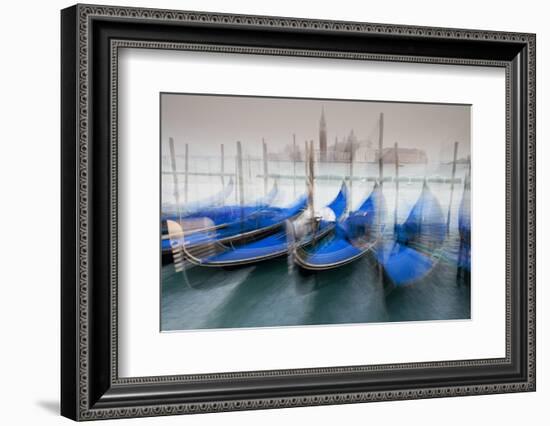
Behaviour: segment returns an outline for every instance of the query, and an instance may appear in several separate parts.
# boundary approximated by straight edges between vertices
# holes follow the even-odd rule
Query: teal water
[[[161,327],[163,331],[252,327],[269,327],[407,321],[470,319],[470,287],[456,281],[456,254],[457,239],[452,237],[445,247],[445,255],[427,277],[408,287],[394,289],[387,294],[387,286],[372,256],[367,256],[351,264],[334,270],[306,274],[296,268],[290,268],[286,257],[233,269],[194,267],[185,272],[175,272],[172,264],[164,266],[162,272]]]

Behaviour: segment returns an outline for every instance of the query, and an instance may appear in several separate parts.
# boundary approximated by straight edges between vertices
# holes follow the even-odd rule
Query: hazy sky
[[[261,156],[261,139],[265,138],[269,151],[278,152],[286,145],[292,142],[292,134],[296,134],[296,140],[301,148],[305,140],[313,140],[317,149],[319,137],[319,122],[322,108],[324,108],[327,125],[327,137],[329,145],[333,144],[336,136],[340,140],[353,129],[359,140],[371,139],[376,146],[378,139],[378,125],[380,113],[384,113],[384,147],[390,147],[396,142],[402,147],[419,148],[426,151],[429,162],[450,161],[452,157],[452,146],[455,140],[459,142],[459,158],[470,155],[470,105],[458,105],[325,100],[174,94],[161,94],[161,130],[163,155],[167,155],[168,137],[174,137],[177,154],[183,154],[185,142],[189,144],[190,155],[219,155],[220,143],[224,143],[226,153],[231,156],[235,151],[235,141],[242,141],[244,153],[256,156]]]

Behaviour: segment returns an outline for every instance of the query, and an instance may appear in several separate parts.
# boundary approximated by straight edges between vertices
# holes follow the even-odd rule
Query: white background
[[[0,162],[2,205],[0,225],[2,266],[1,273],[0,317],[2,344],[0,354],[0,387],[3,424],[69,424],[68,420],[58,417],[59,371],[59,31],[59,9],[71,3],[56,0],[47,2],[11,2],[2,6],[2,62],[0,84],[0,137],[1,145]],[[477,424],[484,421],[502,425],[533,424],[548,424],[548,402],[550,398],[550,375],[548,343],[550,294],[546,286],[549,279],[548,244],[550,206],[548,191],[550,171],[546,165],[549,155],[547,118],[550,112],[547,78],[550,74],[550,29],[547,24],[548,13],[542,1],[462,1],[443,4],[439,1],[337,2],[272,0],[263,2],[233,0],[151,1],[113,2],[106,0],[102,3],[156,7],[393,23],[537,32],[538,182],[538,290],[537,294],[538,384],[536,393],[306,408],[149,419],[119,420],[119,424],[180,424],[199,425],[228,424],[232,425],[283,424],[361,424],[454,425]]]
[[[119,55],[119,192],[124,195],[119,204],[119,374],[124,377],[317,367],[444,360],[505,357],[505,184],[505,74],[502,68],[472,67],[418,64],[356,62],[313,58],[248,56],[211,53],[124,49]],[[474,233],[472,280],[472,320],[322,326],[265,328],[171,333],[159,333],[159,264],[150,260],[158,258],[158,206],[150,200],[159,200],[158,137],[159,133],[158,104],[159,91],[310,97],[399,101],[415,101],[472,104],[472,173],[474,177],[472,220],[475,229],[482,229],[484,233]],[[491,164],[491,173],[485,173],[487,164]],[[222,357],[219,348],[226,348]]]

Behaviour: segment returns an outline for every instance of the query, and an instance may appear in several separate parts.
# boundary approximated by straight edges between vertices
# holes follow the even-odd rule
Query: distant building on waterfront
[[[351,130],[349,135],[345,137],[341,138],[335,137],[334,144],[328,147],[328,151],[326,157],[328,162],[349,162],[358,146],[358,141],[355,135],[353,130]]]
[[[372,142],[369,140],[359,140],[352,128],[348,135],[340,138],[335,137],[334,144],[329,146],[327,142],[327,125],[324,108],[322,108],[319,129],[319,150],[316,156],[320,162],[342,162],[349,163],[353,158],[353,161],[368,162],[375,162],[375,151],[372,147]]]
[[[397,148],[397,154],[399,163],[410,164],[424,164],[428,162],[427,156],[424,150],[414,148]],[[386,148],[382,150],[382,157],[383,163],[395,163],[396,159],[396,152],[395,148],[391,147],[392,148]],[[376,151],[375,161],[379,161],[379,153],[380,152]]]
[[[358,138],[353,129],[352,129],[348,135],[340,138],[336,137],[333,145],[329,146],[326,156],[328,162],[343,162],[348,163],[353,159],[354,162],[375,162],[375,151],[372,146],[372,142],[367,139],[363,140]]]
[[[354,161],[358,162],[362,162],[369,163],[377,161],[377,150],[373,148],[372,140],[363,140],[365,141],[360,141],[354,155]]]
[[[348,163],[352,161],[364,163],[373,163],[378,161],[378,150],[373,147],[373,142],[369,139],[360,139],[355,133],[353,129],[346,135],[334,138],[334,143],[329,145],[328,138],[327,122],[324,109],[322,107],[319,123],[319,141],[318,148],[314,148],[314,155],[315,161],[321,162],[342,163]],[[268,152],[267,157],[269,161],[303,161],[306,157],[303,145],[290,142],[283,147],[279,152]],[[422,160],[422,154],[425,159],[425,153],[421,150],[413,156],[412,150],[399,149],[401,162],[427,162]],[[384,150],[384,162],[390,162],[389,157],[394,158],[394,154],[388,153],[388,150]],[[403,152],[403,160],[401,157],[402,150]]]

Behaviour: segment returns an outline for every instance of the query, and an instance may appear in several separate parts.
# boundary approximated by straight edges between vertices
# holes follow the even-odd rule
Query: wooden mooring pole
[[[221,168],[220,166],[221,177],[222,191],[225,187],[225,183],[224,172],[225,172],[224,167],[224,161],[225,163],[224,156],[224,144],[222,143],[220,147],[221,149]]]
[[[180,208],[180,204],[179,191],[178,187],[179,185],[177,173],[175,147],[174,140],[171,136],[169,139],[169,145],[171,165],[172,172],[173,178],[173,186],[174,184],[173,193],[177,210],[179,214]]]
[[[383,140],[384,118],[384,113],[380,113],[379,128],[379,139],[378,144],[379,158],[379,180],[381,186],[383,183],[384,176],[383,171]]]
[[[296,195],[296,158],[297,154],[296,147],[296,136],[297,135],[293,134],[293,156],[292,154],[293,160],[293,196],[295,199]]]
[[[188,201],[188,180],[189,160],[189,147],[187,143],[185,145],[185,168],[184,173],[185,171],[184,180],[184,200],[187,205]]]
[[[267,195],[268,189],[268,167],[267,150],[267,146],[265,142],[264,138],[262,138],[263,154],[263,168],[264,188],[264,195]]]
[[[306,147],[308,147],[308,151],[307,166],[306,171],[307,169],[308,194],[308,203],[310,210],[312,221],[315,215],[314,200],[314,183],[315,179],[314,174],[314,150],[313,139],[309,143],[309,146],[306,141]]]
[[[309,152],[309,145],[308,140],[304,141],[304,159],[305,175],[304,182],[305,182],[306,192],[308,189],[308,176],[309,170],[308,172]]]
[[[456,171],[457,154],[458,148],[458,142],[454,142],[454,150],[452,167],[451,180],[451,185],[450,198],[448,210],[447,221],[447,232],[449,232],[450,228],[451,211],[453,200],[454,187],[454,183]]]
[[[351,146],[350,155],[349,176],[349,194],[348,207],[348,211],[351,211],[353,204],[353,185],[354,163],[354,148],[355,147]]]
[[[242,151],[241,142],[237,140],[237,173],[239,193],[239,202],[240,206],[244,206],[244,189],[243,174],[242,155]]]
[[[398,211],[399,189],[399,164],[398,147],[398,143],[396,142],[394,143],[395,165],[395,194],[394,217],[394,230],[397,225],[398,221]]]
[[[238,158],[236,154],[235,156],[234,174],[235,190],[235,203],[238,204],[239,198],[239,188],[238,169]]]

